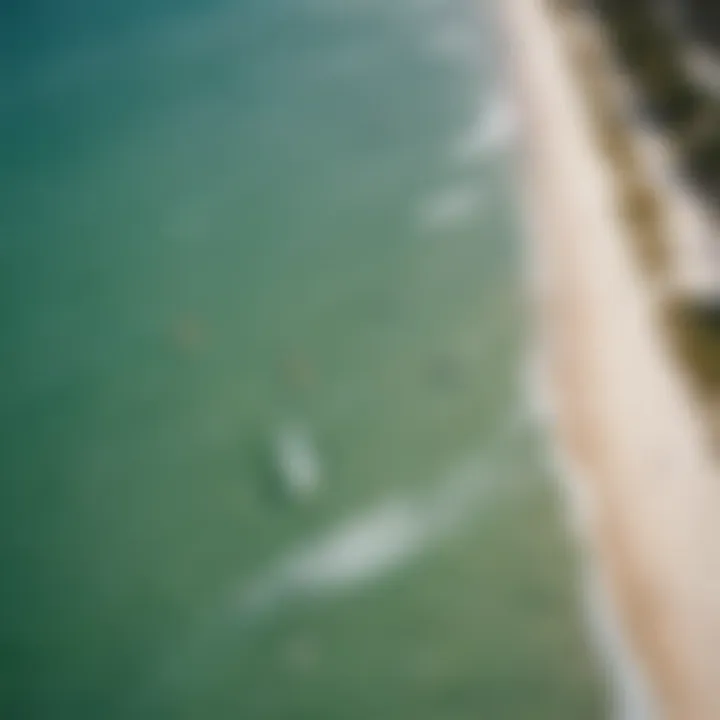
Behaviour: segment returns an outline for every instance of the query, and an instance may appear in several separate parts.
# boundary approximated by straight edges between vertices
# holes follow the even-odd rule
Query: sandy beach
[[[542,372],[553,408],[552,435],[560,453],[577,472],[568,482],[582,484],[591,509],[583,532],[638,672],[647,679],[655,710],[662,717],[700,720],[720,717],[720,608],[718,586],[719,474],[707,443],[707,433],[684,376],[668,347],[653,301],[652,290],[630,250],[632,239],[617,207],[610,164],[601,152],[579,84],[564,52],[563,33],[557,14],[537,0],[504,0],[502,10],[509,41],[510,66],[522,122],[522,161],[527,193],[533,273],[533,310],[543,352]]]

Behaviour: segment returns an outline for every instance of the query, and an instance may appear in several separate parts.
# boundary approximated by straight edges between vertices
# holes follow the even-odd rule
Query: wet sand
[[[522,157],[532,234],[533,306],[543,351],[542,370],[553,408],[552,434],[559,451],[578,472],[570,481],[583,484],[591,509],[583,531],[636,666],[646,678],[661,716],[684,719],[720,718],[720,594],[717,587],[719,522],[718,470],[712,459],[702,418],[693,403],[687,383],[669,351],[652,299],[653,293],[632,253],[628,227],[621,221],[613,190],[613,175],[596,139],[586,105],[564,53],[558,17],[537,0],[504,0],[502,7],[510,44],[510,63],[522,121]]]

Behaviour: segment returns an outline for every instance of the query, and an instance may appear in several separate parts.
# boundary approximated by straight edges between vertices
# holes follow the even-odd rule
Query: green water
[[[541,470],[537,446],[527,428],[501,433],[521,407],[518,379],[524,350],[519,267],[519,222],[508,149],[493,142],[479,154],[462,153],[462,136],[495,104],[500,84],[493,30],[471,2],[277,0],[143,5],[77,2],[13,16],[6,39],[0,168],[1,468],[0,709],[4,718],[349,718],[589,718],[605,716],[604,694],[577,598],[572,557],[551,483]],[[270,467],[277,430],[291,420],[310,430],[322,468],[321,484],[310,499],[293,498]],[[247,612],[245,598],[309,548],[332,545],[350,522],[363,527],[361,540],[316,583],[281,582],[260,611]],[[437,533],[424,536],[436,496],[470,457],[485,489]],[[402,548],[392,514],[373,536],[374,519],[392,499],[425,507]]]

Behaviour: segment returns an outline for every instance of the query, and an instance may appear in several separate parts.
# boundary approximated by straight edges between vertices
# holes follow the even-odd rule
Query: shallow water
[[[524,414],[518,379],[523,352],[517,210],[510,161],[512,122],[502,93],[492,26],[470,2],[285,0],[123,4],[106,1],[18,11],[5,26],[4,57],[12,61],[0,107],[2,208],[0,223],[2,484],[0,499],[4,718],[143,718],[590,718],[604,715],[603,689],[584,631],[562,519]],[[311,435],[323,478],[311,497],[296,499],[273,469],[274,436],[285,423],[299,424]]]

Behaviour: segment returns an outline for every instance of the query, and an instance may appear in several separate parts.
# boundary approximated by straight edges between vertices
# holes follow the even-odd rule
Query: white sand
[[[563,454],[570,458],[592,506],[585,530],[607,590],[638,665],[644,670],[665,717],[687,720],[720,719],[720,604],[719,600],[720,478],[705,442],[702,423],[691,402],[690,395],[667,350],[643,278],[631,259],[630,244],[613,202],[611,173],[597,147],[587,112],[563,54],[559,29],[539,0],[501,0],[511,48],[511,65],[523,122],[523,153],[533,233],[534,295],[544,353],[544,369],[553,405],[555,438]]]

